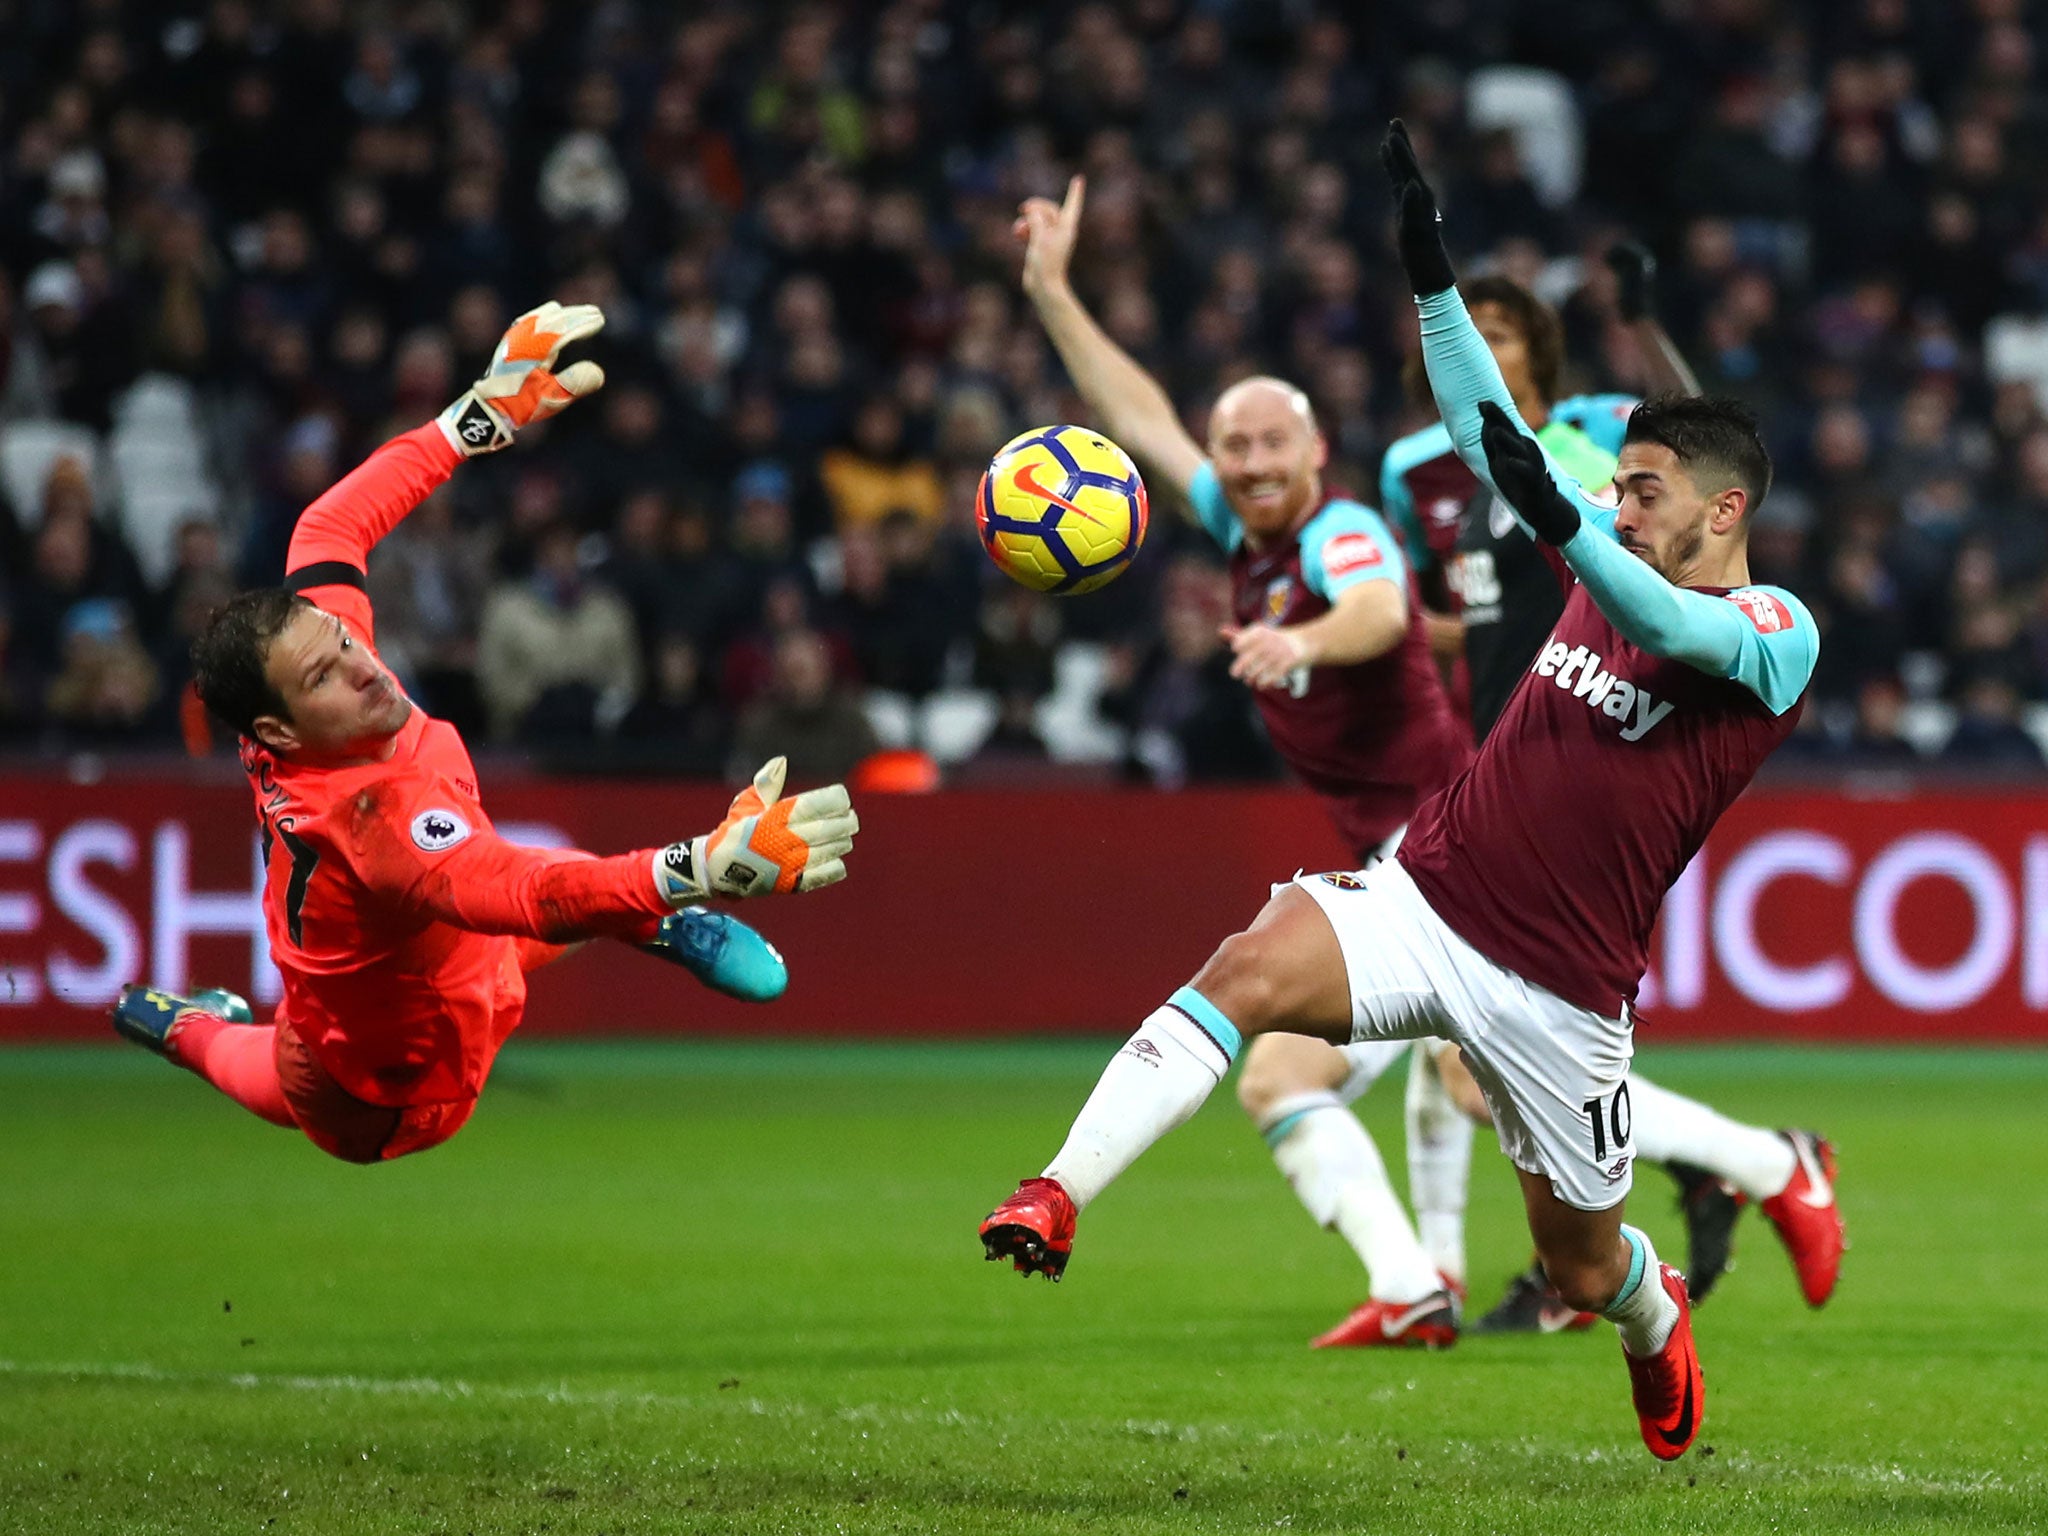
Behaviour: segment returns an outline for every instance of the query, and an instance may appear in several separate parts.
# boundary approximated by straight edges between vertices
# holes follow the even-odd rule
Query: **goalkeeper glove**
[[[593,361],[578,361],[556,373],[551,371],[565,346],[596,334],[605,324],[602,312],[594,305],[561,306],[551,300],[519,317],[502,337],[483,377],[436,419],[451,445],[465,457],[497,451],[511,444],[517,429],[557,413],[576,399],[593,393],[605,383],[602,369]]]
[[[1381,161],[1390,181],[1397,213],[1397,244],[1412,293],[1421,299],[1454,287],[1454,275],[1441,238],[1441,215],[1432,192],[1423,175],[1403,121],[1391,119],[1381,147]]]
[[[1605,252],[1604,260],[1617,279],[1617,308],[1620,318],[1626,323],[1634,324],[1653,317],[1653,295],[1657,264],[1654,256],[1646,246],[1634,240],[1622,240]]]
[[[1478,406],[1482,421],[1481,442],[1494,486],[1534,534],[1552,545],[1563,546],[1580,530],[1581,514],[1552,481],[1542,449],[1535,439],[1520,429],[1498,404],[1487,400]]]
[[[837,784],[781,799],[787,759],[777,756],[761,768],[750,786],[733,801],[723,822],[712,832],[657,851],[652,866],[658,891],[670,907],[679,909],[714,895],[740,897],[816,889],[845,879],[844,857],[850,852],[859,824],[845,787]]]

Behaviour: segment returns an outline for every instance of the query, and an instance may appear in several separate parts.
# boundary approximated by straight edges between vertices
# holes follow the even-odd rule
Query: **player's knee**
[[[1276,1026],[1282,996],[1273,971],[1278,958],[1270,953],[1272,946],[1265,935],[1253,929],[1227,937],[1194,979],[1193,985],[1245,1036],[1259,1035]]]
[[[1579,1311],[1597,1313],[1603,1311],[1614,1299],[1626,1277],[1626,1266],[1619,1268],[1607,1259],[1574,1252],[1570,1253],[1546,1253],[1541,1256],[1545,1273],[1565,1304]]]
[[[1287,1036],[1263,1035],[1253,1039],[1240,1058],[1235,1090],[1240,1105],[1255,1121],[1262,1120],[1274,1105],[1290,1095],[1301,1092],[1311,1085],[1305,1082],[1299,1066],[1285,1046]]]

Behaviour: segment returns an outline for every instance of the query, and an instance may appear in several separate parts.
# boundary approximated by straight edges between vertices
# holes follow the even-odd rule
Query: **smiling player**
[[[187,999],[142,986],[126,988],[112,1015],[118,1033],[194,1072],[263,1119],[301,1132],[330,1155],[357,1163],[391,1159],[444,1142],[469,1119],[498,1050],[523,1017],[526,972],[592,937],[620,938],[684,966],[721,992],[766,1001],[785,987],[782,958],[744,924],[698,905],[704,898],[812,890],[841,880],[858,823],[841,785],[781,799],[784,759],[770,761],[711,834],[612,857],[525,848],[499,838],[481,804],[475,768],[456,730],[418,710],[377,656],[364,572],[369,550],[469,457],[509,446],[517,431],[601,387],[603,373],[590,361],[553,371],[563,349],[603,326],[595,307],[547,304],[519,318],[501,341],[486,375],[433,422],[393,439],[304,511],[290,545],[285,586],[240,594],[215,615],[193,647],[197,687],[207,706],[237,728],[266,845],[265,923],[285,992],[272,1024],[254,1025],[242,1000],[217,989]]]

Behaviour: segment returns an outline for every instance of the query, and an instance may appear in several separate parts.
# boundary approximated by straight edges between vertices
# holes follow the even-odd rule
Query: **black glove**
[[[1441,239],[1441,216],[1429,186],[1423,176],[1405,126],[1399,118],[1391,120],[1381,147],[1381,161],[1390,181],[1397,213],[1397,245],[1413,295],[1424,298],[1454,287],[1455,278]]]
[[[1646,246],[1634,240],[1622,240],[1609,249],[1604,258],[1618,282],[1617,305],[1621,320],[1631,324],[1652,318],[1654,285],[1657,267],[1656,259]]]
[[[1494,485],[1536,536],[1553,545],[1564,545],[1579,531],[1582,517],[1552,481],[1542,450],[1535,439],[1519,428],[1499,405],[1489,401],[1478,406],[1483,423],[1481,441]]]

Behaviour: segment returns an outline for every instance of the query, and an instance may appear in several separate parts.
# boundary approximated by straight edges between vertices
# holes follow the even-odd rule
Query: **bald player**
[[[1376,510],[1332,491],[1321,478],[1329,450],[1302,390],[1268,376],[1242,380],[1224,392],[1211,411],[1206,450],[1189,436],[1165,390],[1103,332],[1071,290],[1067,273],[1080,225],[1085,187],[1076,176],[1062,205],[1035,198],[1023,204],[1015,230],[1025,245],[1022,286],[1089,408],[1108,433],[1184,496],[1192,517],[1229,560],[1235,621],[1222,631],[1233,649],[1232,675],[1250,685],[1272,741],[1303,782],[1321,798],[1361,867],[1386,855],[1419,805],[1461,772],[1471,756],[1470,732],[1454,709],[1433,658],[1398,540]],[[1283,1165],[1315,1156],[1319,1189],[1342,1189],[1341,1209],[1310,1208],[1357,1247],[1398,1340],[1435,1344],[1455,1338],[1454,1300],[1421,1245],[1369,1138],[1332,1094],[1318,1095],[1356,1134],[1319,1137],[1285,1094],[1258,1098],[1263,1085],[1292,1081],[1291,1053],[1335,1054],[1322,1042],[1276,1035],[1257,1040],[1246,1061],[1247,1106]],[[1403,1040],[1358,1048],[1379,1055],[1356,1068],[1368,1082],[1408,1046]],[[1046,1265],[1057,1276],[1063,1251]]]

